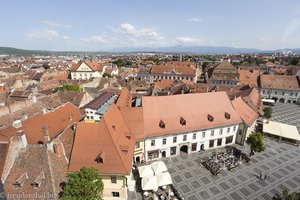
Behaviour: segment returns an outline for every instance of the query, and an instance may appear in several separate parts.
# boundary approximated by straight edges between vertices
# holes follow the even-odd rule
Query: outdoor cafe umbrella
[[[147,177],[143,177],[141,183],[142,181],[142,190],[145,190],[143,191],[148,190],[157,191],[158,189],[157,181],[157,177],[155,176],[145,176]]]
[[[153,174],[154,176],[153,171],[150,165],[144,165],[146,166],[142,166],[138,167],[139,176],[142,178],[148,176],[153,176]]]
[[[153,162],[151,165],[151,167],[155,175],[158,174],[162,173],[167,171],[167,168],[164,162],[162,161],[155,161],[157,162]]]
[[[160,174],[158,174],[156,175],[157,179],[157,185],[159,186],[163,186],[172,184],[171,176],[170,176],[169,172],[164,172]]]

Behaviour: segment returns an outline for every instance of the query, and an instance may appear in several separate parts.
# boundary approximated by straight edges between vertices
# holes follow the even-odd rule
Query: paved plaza
[[[231,171],[223,171],[217,176],[212,175],[201,163],[201,158],[212,155],[213,150],[211,151],[199,152],[187,155],[187,154],[167,158],[163,159],[172,177],[173,183],[175,187],[186,200],[231,199],[237,200],[244,199],[264,199],[262,200],[272,199],[273,195],[278,192],[280,193],[284,189],[300,192],[300,148],[286,143],[279,143],[275,140],[265,139],[266,149],[264,152],[255,154],[249,163],[243,163],[237,168]],[[129,199],[141,199],[141,195],[138,193],[130,192]],[[234,145],[245,153],[249,154],[249,146],[242,147],[238,145]],[[267,180],[261,180],[257,177],[260,172],[267,173]],[[219,152],[225,149],[218,149]]]
[[[273,110],[272,117],[270,120],[291,125],[297,126],[299,133],[300,131],[300,107],[299,105],[291,104],[276,103],[272,108]]]

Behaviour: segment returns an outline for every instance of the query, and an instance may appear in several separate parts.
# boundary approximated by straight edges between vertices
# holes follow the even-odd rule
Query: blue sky
[[[8,46],[27,49],[54,50],[82,50],[94,51],[109,50],[119,48],[146,47],[163,47],[179,45],[192,46],[202,45],[215,46],[226,46],[263,49],[292,48],[300,48],[300,0],[253,0],[249,1],[235,0],[147,0],[80,0],[25,0],[0,0],[1,11],[0,16],[0,46]]]

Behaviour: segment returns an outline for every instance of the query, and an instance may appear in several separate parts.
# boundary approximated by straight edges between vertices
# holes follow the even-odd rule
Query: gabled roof
[[[238,81],[239,79],[238,69],[226,60],[225,60],[217,66],[213,71],[211,76],[210,79],[217,80],[233,80]]]
[[[7,156],[9,145],[9,143],[2,143],[1,141],[0,146],[0,159],[1,157],[0,162],[0,183],[1,181],[2,173],[3,171]]]
[[[46,143],[45,139],[43,135],[43,127],[47,128],[50,139],[52,139],[66,129],[71,125],[81,120],[81,115],[78,108],[74,106],[74,105],[70,103],[66,103],[52,111],[49,112],[45,114],[39,115],[33,117],[23,121],[22,123],[23,129],[26,135],[28,143],[31,144],[35,144],[41,141],[45,143]]]
[[[97,169],[100,174],[108,174],[129,175],[131,172],[131,167],[135,141],[126,125],[120,112],[114,103],[105,114],[100,123],[80,123],[77,125],[76,134],[69,167],[69,171],[79,171],[83,167],[93,167]],[[100,154],[103,155],[104,152],[106,154],[103,158],[103,164],[96,161]]]
[[[88,108],[96,110],[100,108],[103,104],[114,96],[114,93],[110,92],[105,92],[103,93],[94,99],[86,105],[85,104],[84,108]]]
[[[242,119],[247,125],[248,127],[252,126],[252,125],[258,117],[259,116],[258,113],[251,109],[249,105],[243,101],[242,97],[235,98],[237,99],[232,100],[232,103],[235,109],[238,113]]]
[[[53,152],[47,150],[47,147],[43,145],[28,145],[25,150],[21,151],[16,159],[8,176],[5,182],[5,189],[7,193],[22,194],[23,192],[26,194],[33,194],[37,192],[38,194],[49,193],[53,193],[57,196],[60,191],[60,183],[64,181],[66,175],[67,169],[67,164],[65,159],[61,157],[57,157]],[[22,177],[23,183],[21,187],[14,186],[14,184],[18,179],[19,181]],[[40,178],[40,187],[33,187],[32,183],[33,183]],[[43,177],[39,177],[40,173],[44,175]]]
[[[240,69],[242,70],[239,70],[240,85],[249,85],[253,87],[257,87],[258,85],[258,78],[260,74],[260,71],[258,70],[249,69],[251,70]]]
[[[73,64],[71,67],[70,71],[72,72],[76,72],[78,68],[79,68],[82,63],[85,63],[88,67],[94,71],[102,71],[104,66],[105,66],[105,65],[91,61],[83,61],[76,64]]]
[[[168,96],[164,96],[142,97],[144,128],[145,137],[153,137],[162,135],[178,133],[198,130],[231,125],[240,123],[241,121],[240,117],[233,107],[226,93],[227,92],[216,92],[212,93],[203,93],[187,94]],[[182,116],[186,121],[186,125],[182,126],[179,121]],[[158,123],[162,120],[165,124],[165,128],[160,128]],[[225,113],[230,114],[230,119],[225,119]],[[208,120],[209,115],[213,117],[213,121]]]
[[[167,74],[182,75],[195,76],[196,72],[195,68],[196,68],[195,64],[191,62],[168,62],[160,65],[156,65],[152,66],[151,71],[152,74]]]
[[[266,75],[264,74],[260,76],[260,84],[261,88],[271,89],[286,90],[300,90],[299,82],[298,81],[296,76],[275,75]]]
[[[58,97],[59,97],[61,102],[64,103],[70,102],[71,103],[78,107],[80,106],[81,102],[83,99],[85,95],[85,92],[69,91],[61,91],[59,92],[58,93]]]

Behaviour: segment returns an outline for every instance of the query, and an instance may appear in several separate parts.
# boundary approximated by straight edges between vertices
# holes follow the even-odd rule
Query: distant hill
[[[227,47],[205,46],[188,46],[178,45],[176,46],[165,47],[153,48],[149,47],[131,48],[124,48],[112,49],[108,52],[94,51],[96,52],[82,51],[52,51],[32,50],[28,50],[20,49],[9,47],[0,47],[0,55],[16,55],[20,56],[43,55],[86,55],[90,56],[95,55],[106,55],[120,53],[126,53],[147,52],[151,52],[174,53],[185,53],[208,54],[245,54],[250,53],[248,54],[261,53],[281,53],[284,51],[291,51],[300,54],[300,48],[291,49],[287,48],[288,49],[266,50],[262,50],[251,48],[243,48]]]

